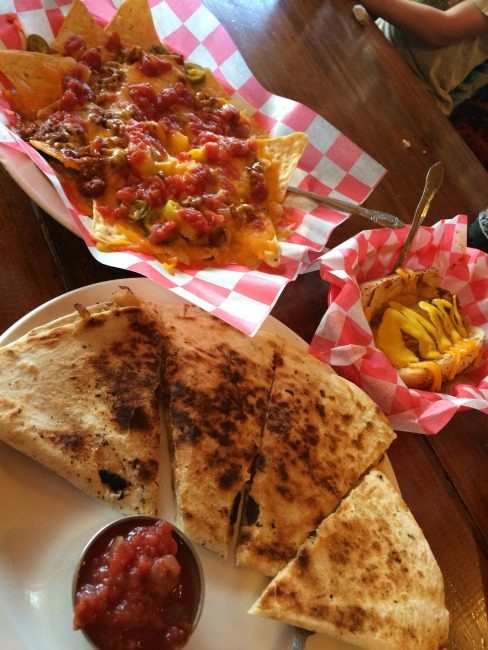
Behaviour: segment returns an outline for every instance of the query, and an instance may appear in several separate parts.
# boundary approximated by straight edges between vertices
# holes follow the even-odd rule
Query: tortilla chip
[[[260,160],[266,164],[264,172],[270,190],[269,199],[272,201],[280,202],[284,199],[288,186],[299,161],[308,142],[308,135],[298,132],[284,136],[268,139],[259,139],[257,152]]]
[[[87,48],[99,48],[106,42],[107,36],[101,26],[98,25],[92,17],[88,10],[81,0],[73,0],[73,3],[64,21],[56,38],[50,45],[51,49],[57,52],[64,53],[64,45],[71,36],[76,35],[83,39]]]
[[[81,159],[71,158],[61,153],[63,152],[58,151],[54,146],[49,143],[41,141],[36,140],[32,140],[28,143],[38,150],[56,159],[64,165],[67,169],[73,169],[78,171],[81,167]]]
[[[124,0],[117,12],[109,23],[105,28],[105,32],[108,36],[111,32],[117,32],[124,47],[130,47],[136,44],[146,50],[152,46],[161,44],[161,40],[156,31],[149,6],[147,0]]]
[[[62,82],[63,76],[69,73],[77,64],[75,60],[70,57],[63,57],[50,54],[13,50],[0,50],[0,68],[15,90],[6,93],[12,104],[13,109],[24,117],[34,118],[39,110],[59,100],[62,95]]]
[[[262,259],[269,266],[275,268],[279,266],[281,259],[280,248],[274,225],[269,215],[264,213],[260,215],[261,221],[261,225],[259,231],[255,230],[250,231],[244,228],[236,228],[232,230],[230,249],[232,253],[231,257],[236,261],[251,268],[256,267]]]
[[[204,78],[202,81],[195,85],[195,88],[212,96],[224,99],[230,102],[231,98],[229,94],[222,84],[216,79],[212,72],[209,68],[204,68],[205,74]]]
[[[91,234],[95,241],[103,247],[116,248],[122,248],[134,243],[142,247],[146,245],[145,241],[136,225],[128,221],[121,222],[119,221],[110,221],[102,216],[98,210],[96,202],[93,203],[93,218]]]
[[[270,232],[271,224],[265,224],[266,228],[260,237],[254,237],[245,231],[235,231],[232,236],[232,244],[227,247],[221,247],[206,245],[200,245],[188,242],[185,238],[180,238],[160,246],[151,245],[145,237],[143,232],[136,222],[109,219],[104,217],[97,208],[97,201],[93,202],[93,218],[90,233],[100,251],[110,252],[136,249],[140,252],[153,256],[162,264],[174,264],[176,260],[180,263],[188,265],[192,263],[206,262],[210,266],[221,266],[234,262],[239,263],[250,268],[256,268],[263,259],[269,266],[276,267],[280,264],[280,253],[278,240],[274,234]]]
[[[77,171],[66,167],[64,164],[51,157],[49,163],[62,185],[65,193],[71,203],[75,206],[79,213],[83,214],[91,218],[93,215],[93,198],[82,195],[79,191],[78,186],[79,175]]]

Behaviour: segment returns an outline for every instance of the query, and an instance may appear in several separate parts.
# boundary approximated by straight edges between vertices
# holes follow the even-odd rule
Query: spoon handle
[[[402,220],[395,216],[384,212],[368,209],[358,205],[324,196],[320,194],[292,186],[288,186],[289,191],[298,195],[306,197],[333,208],[346,213],[354,214],[365,217],[379,225],[392,228],[400,228],[406,225]]]
[[[298,627],[294,627],[294,634],[292,648],[291,650],[304,650],[307,638],[314,632]]]
[[[428,171],[422,195],[416,209],[412,223],[403,246],[392,270],[393,272],[402,266],[418,229],[427,215],[430,205],[434,197],[442,183],[444,170],[442,162],[436,162]]]

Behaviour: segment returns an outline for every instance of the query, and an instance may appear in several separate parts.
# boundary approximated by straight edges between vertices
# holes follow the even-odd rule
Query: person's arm
[[[416,37],[424,43],[433,47],[442,47],[459,42],[464,39],[477,36],[488,31],[488,19],[472,0],[464,0],[445,11],[411,0],[363,0],[362,4],[372,14],[383,19],[402,30]]]

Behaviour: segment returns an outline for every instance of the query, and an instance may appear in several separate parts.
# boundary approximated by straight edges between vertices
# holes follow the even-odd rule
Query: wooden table
[[[324,117],[386,168],[388,173],[364,205],[396,214],[408,222],[418,202],[427,169],[439,159],[445,164],[445,181],[431,208],[430,223],[462,213],[472,218],[488,204],[488,175],[374,24],[363,27],[351,16],[352,2],[344,0],[280,0],[204,0],[229,31],[254,74],[269,91],[302,102]],[[438,435],[429,437],[400,432],[389,453],[404,497],[423,529],[444,574],[447,605],[451,614],[450,649],[482,649],[488,636],[486,597],[488,585],[487,543],[488,539],[488,418],[475,410],[458,414]],[[82,241],[40,210],[0,167],[0,332],[38,305],[62,293],[95,282],[128,276],[125,272],[96,263]],[[309,342],[326,307],[327,285],[313,272],[288,285],[272,313]],[[332,234],[332,246],[371,224],[358,217],[352,217]]]

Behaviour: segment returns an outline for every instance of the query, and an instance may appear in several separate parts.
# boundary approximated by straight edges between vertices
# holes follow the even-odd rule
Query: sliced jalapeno
[[[186,62],[184,68],[185,66],[185,71],[187,79],[190,83],[195,84],[202,82],[205,78],[205,69],[198,64],[194,63]]]
[[[152,54],[161,55],[167,55],[172,53],[163,45],[161,44],[159,45],[154,45],[150,47],[150,51]]]
[[[149,206],[146,200],[138,200],[130,206],[129,211],[129,217],[133,220],[137,221],[145,218],[149,211]]]
[[[48,54],[50,50],[49,46],[45,39],[39,35],[35,34],[32,34],[27,37],[27,50],[31,52],[36,52],[41,53]]]
[[[161,221],[162,214],[160,209],[152,209],[148,210],[143,219],[139,221],[139,223],[147,234],[151,233],[152,226],[157,222]]]

